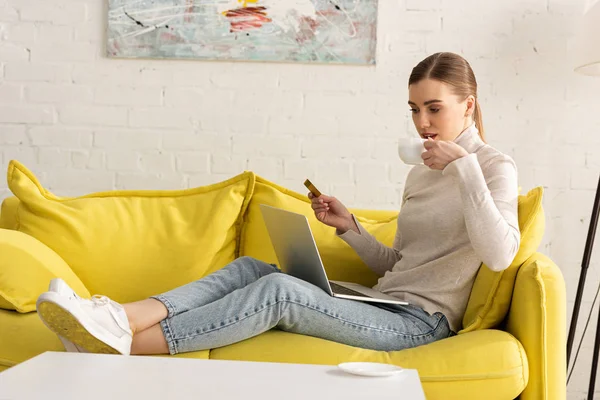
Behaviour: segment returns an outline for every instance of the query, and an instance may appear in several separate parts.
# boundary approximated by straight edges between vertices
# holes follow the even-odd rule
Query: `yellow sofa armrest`
[[[16,229],[17,225],[17,211],[19,204],[19,199],[13,196],[8,198],[4,199],[0,205],[0,228],[5,229]]]
[[[521,400],[566,400],[566,294],[565,283],[561,272],[557,265],[550,259],[541,253],[534,253],[521,267],[516,278],[510,310],[507,319],[507,331],[516,337],[522,344],[528,357],[529,367],[529,381],[527,387],[521,395]]]
[[[23,313],[35,311],[37,297],[48,289],[48,285],[51,279],[58,277],[62,278],[77,293],[83,297],[90,297],[89,291],[62,258],[50,248],[36,239],[21,232],[5,229],[0,229],[0,308],[17,311]]]

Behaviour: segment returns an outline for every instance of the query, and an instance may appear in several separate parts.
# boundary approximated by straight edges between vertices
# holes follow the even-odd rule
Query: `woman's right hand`
[[[310,193],[309,192],[308,196],[312,203],[311,205],[317,219],[321,222],[329,226],[336,228],[339,232],[344,233],[349,230],[352,229],[358,233],[358,228],[355,223],[351,213],[348,210],[339,200],[334,197],[323,195],[317,197]]]

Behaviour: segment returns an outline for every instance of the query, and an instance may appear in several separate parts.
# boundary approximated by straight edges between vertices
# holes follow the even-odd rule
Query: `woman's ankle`
[[[168,316],[168,311],[162,302],[152,298],[126,304],[123,305],[127,316],[132,333],[140,332],[149,328],[157,324]]]

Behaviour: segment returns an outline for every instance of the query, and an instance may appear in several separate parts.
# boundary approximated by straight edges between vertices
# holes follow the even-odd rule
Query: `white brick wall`
[[[98,0],[0,0],[0,162],[4,171],[10,159],[18,159],[34,171],[48,188],[59,195],[73,195],[108,189],[175,189],[217,182],[248,169],[289,188],[304,192],[302,181],[308,176],[324,191],[334,194],[351,207],[398,209],[407,167],[399,162],[395,152],[396,138],[414,133],[408,110],[406,84],[411,68],[428,54],[442,50],[459,52],[467,57],[477,73],[488,142],[515,158],[524,192],[537,185],[545,186],[546,233],[541,249],[555,260],[565,274],[571,311],[600,165],[600,79],[574,75],[568,58],[573,35],[587,0],[513,0],[488,2],[475,0],[380,0],[378,58],[377,67],[320,65],[141,60],[117,60],[104,58],[105,5]],[[571,399],[584,398],[593,337],[588,332],[581,361],[569,390]],[[589,310],[595,286],[600,280],[600,244],[597,240],[582,316]],[[11,194],[0,180],[0,200]]]

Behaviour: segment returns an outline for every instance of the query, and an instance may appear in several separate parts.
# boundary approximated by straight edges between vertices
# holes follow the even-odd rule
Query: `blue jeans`
[[[171,354],[216,348],[232,344],[258,335],[273,328],[295,333],[317,337],[357,347],[385,351],[392,351],[423,345],[453,335],[445,316],[439,312],[432,315],[415,306],[398,306],[376,305],[332,297],[316,286],[280,272],[275,266],[249,257],[241,257],[219,271],[163,294],[151,297],[162,302],[168,310],[168,317],[160,323]]]

